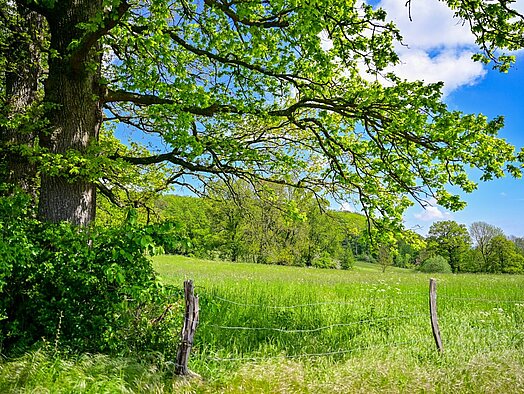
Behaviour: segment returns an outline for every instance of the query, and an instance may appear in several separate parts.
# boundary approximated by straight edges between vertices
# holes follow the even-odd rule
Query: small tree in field
[[[385,272],[387,268],[393,264],[393,257],[390,246],[383,244],[381,244],[378,248],[377,256],[377,260],[380,265],[382,269],[382,272]]]
[[[423,262],[419,268],[420,271],[426,273],[451,273],[452,271],[451,267],[447,260],[442,256],[437,255],[429,258]]]

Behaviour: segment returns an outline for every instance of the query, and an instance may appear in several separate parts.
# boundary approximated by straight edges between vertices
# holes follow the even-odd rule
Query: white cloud
[[[427,83],[432,83],[442,81],[444,82],[443,94],[446,95],[463,86],[473,85],[481,80],[487,72],[479,62],[475,62],[470,59],[473,52],[450,49],[443,50],[436,55],[431,57],[429,53],[419,49],[399,53],[402,63],[394,68],[395,73],[400,77],[411,81],[418,80],[422,80]]]
[[[356,212],[356,210],[353,205],[347,202],[342,202],[340,208],[341,211],[352,212]]]
[[[396,49],[402,63],[387,71],[393,71],[400,77],[411,81],[416,80],[423,80],[428,83],[440,81],[444,82],[444,94],[448,94],[461,87],[477,83],[486,73],[485,68],[479,63],[470,59],[476,49],[473,36],[468,27],[459,20],[453,17],[453,13],[444,3],[436,0],[411,1],[411,14],[412,20],[409,19],[409,12],[404,1],[394,0],[382,0],[377,6],[384,8],[388,14],[388,18],[394,21],[399,28],[403,37],[402,45],[398,45]]]
[[[432,204],[436,204],[437,203],[433,199],[421,212],[414,214],[414,217],[419,220],[427,222],[438,220],[446,220],[451,218],[451,213],[443,211],[437,206]]]
[[[383,0],[377,5],[387,10],[388,18],[393,20],[399,28],[403,37],[403,44],[411,48],[421,48],[429,50],[441,47],[461,47],[474,45],[474,35],[469,31],[469,27],[461,21],[453,16],[453,11],[441,1],[435,0],[411,1],[411,21],[409,17],[408,7],[406,7],[406,2],[397,0]]]

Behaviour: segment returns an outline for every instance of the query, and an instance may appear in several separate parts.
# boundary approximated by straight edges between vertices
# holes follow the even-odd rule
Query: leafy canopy
[[[384,10],[354,1],[308,0],[234,1],[214,0],[170,2],[158,0],[105,0],[96,6],[100,10],[95,17],[78,25],[79,31],[70,34],[67,52],[51,55],[71,57],[72,62],[101,42],[104,61],[98,64],[85,64],[85,69],[101,68],[101,85],[99,99],[105,107],[105,124],[116,126],[117,132],[144,133],[150,151],[134,150],[99,151],[95,157],[103,155],[117,168],[125,163],[148,167],[161,165],[165,183],[198,189],[213,177],[268,180],[272,182],[303,187],[317,194],[329,193],[339,200],[352,201],[379,226],[400,225],[403,211],[415,201],[422,203],[433,197],[444,207],[455,210],[465,206],[459,197],[448,192],[445,186],[452,184],[469,193],[477,187],[467,176],[466,168],[480,168],[483,181],[502,176],[506,172],[519,177],[522,171],[512,146],[496,136],[503,124],[502,118],[488,120],[484,115],[471,115],[449,110],[442,101],[441,84],[403,81],[391,74],[382,76],[389,82],[382,84],[376,80],[384,68],[399,61],[392,45],[402,37],[395,26],[387,21]],[[492,59],[505,71],[513,59],[505,55],[496,57],[498,47],[512,50],[522,47],[522,16],[511,9],[511,2],[462,2],[447,0],[448,5],[470,24],[484,52],[477,56],[481,61]],[[18,0],[17,5],[30,8],[50,18],[62,15],[63,9],[54,1]],[[107,196],[118,182],[94,175]],[[362,69],[376,79],[371,82]],[[119,172],[108,169],[105,174]]]

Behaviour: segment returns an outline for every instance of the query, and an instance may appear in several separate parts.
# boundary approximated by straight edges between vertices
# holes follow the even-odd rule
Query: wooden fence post
[[[437,296],[436,285],[436,280],[431,277],[429,284],[429,296],[430,314],[432,330],[437,349],[439,352],[443,352],[443,347],[439,328],[438,324],[437,311],[437,304],[436,300]]]
[[[198,324],[199,314],[199,297],[194,295],[194,288],[192,280],[187,280],[184,282],[185,304],[185,311],[184,322],[181,334],[181,341],[177,353],[175,370],[175,374],[181,376],[198,376],[198,375],[190,371],[187,366],[195,332]]]

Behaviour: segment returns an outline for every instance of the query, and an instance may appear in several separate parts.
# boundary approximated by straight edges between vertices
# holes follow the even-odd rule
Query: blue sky
[[[524,179],[516,179],[508,177],[488,182],[479,183],[478,189],[470,194],[462,194],[468,205],[463,211],[450,213],[436,206],[425,211],[419,206],[412,207],[405,215],[406,225],[410,227],[420,227],[420,232],[425,234],[433,222],[439,220],[453,220],[468,225],[475,221],[483,221],[497,226],[503,229],[506,235],[524,236]],[[520,55],[514,68],[506,75],[490,69],[482,79],[472,86],[465,86],[455,90],[445,99],[450,108],[469,113],[482,113],[491,118],[503,114],[505,118],[505,127],[498,135],[519,148],[524,146],[524,56]]]
[[[499,135],[520,149],[524,144],[524,53],[517,53],[517,63],[508,74],[502,74],[471,60],[471,54],[476,51],[474,40],[466,25],[453,18],[450,10],[438,0],[425,0],[412,3],[411,13],[413,21],[409,20],[408,13],[403,0],[382,0],[379,4],[398,25],[404,38],[404,43],[408,46],[398,46],[397,50],[403,63],[394,69],[397,74],[409,80],[421,79],[427,82],[444,81],[445,101],[451,109],[469,113],[482,113],[491,118],[502,114],[505,118],[505,126]],[[425,208],[418,206],[412,207],[406,212],[405,223],[408,228],[416,228],[421,234],[425,234],[433,222],[441,220],[452,220],[469,225],[475,221],[483,221],[502,228],[507,235],[524,236],[524,180],[517,180],[508,177],[489,182],[481,183],[475,192],[462,196],[469,205],[461,212],[448,212],[436,205]],[[524,11],[524,0],[518,0],[515,5],[520,11]]]

